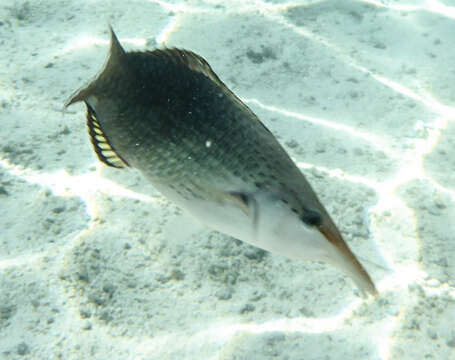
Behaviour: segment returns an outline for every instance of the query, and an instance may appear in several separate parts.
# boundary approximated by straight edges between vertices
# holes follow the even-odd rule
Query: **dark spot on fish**
[[[298,212],[296,208],[291,208],[291,211],[297,214]]]
[[[305,224],[318,227],[322,224],[322,217],[320,213],[316,211],[312,210],[308,210],[304,212],[304,213],[300,218]]]

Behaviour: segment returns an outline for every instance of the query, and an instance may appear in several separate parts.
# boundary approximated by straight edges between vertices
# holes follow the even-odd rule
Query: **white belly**
[[[257,220],[234,202],[209,200],[186,200],[173,190],[166,186],[160,185],[154,185],[160,192],[197,219],[211,228],[268,251],[280,254],[289,258],[311,260],[323,260],[327,257],[328,243],[321,233],[303,224],[300,220],[285,204],[266,194],[255,196],[257,211]]]

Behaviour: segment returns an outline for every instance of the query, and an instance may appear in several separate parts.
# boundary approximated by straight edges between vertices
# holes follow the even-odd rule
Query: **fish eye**
[[[306,210],[302,216],[301,215],[301,220],[306,224],[310,226],[314,226],[317,227],[321,225],[322,223],[322,217],[320,213],[316,211],[312,210]]]

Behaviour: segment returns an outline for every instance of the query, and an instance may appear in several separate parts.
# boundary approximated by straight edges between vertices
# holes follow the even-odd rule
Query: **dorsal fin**
[[[191,51],[177,48],[166,48],[164,49],[158,49],[148,52],[149,55],[159,57],[165,57],[172,60],[174,63],[182,65],[193,71],[198,72],[203,74],[219,86],[222,91],[232,99],[249,114],[252,119],[256,119],[263,127],[267,132],[271,132],[259,119],[250,108],[239,99],[219,78],[205,59]]]
[[[100,161],[108,166],[118,168],[122,168],[130,166],[115,150],[104,133],[100,123],[97,119],[96,114],[91,106],[85,101],[87,108],[87,124],[92,145],[93,145],[95,153],[96,153]]]
[[[208,63],[200,56],[191,51],[182,49],[174,48],[166,48],[164,49],[156,49],[152,51],[147,51],[148,54],[154,57],[170,60],[176,64],[182,65],[193,71],[198,72],[203,74],[209,78],[218,85],[224,88],[226,87],[224,84],[213,71]]]

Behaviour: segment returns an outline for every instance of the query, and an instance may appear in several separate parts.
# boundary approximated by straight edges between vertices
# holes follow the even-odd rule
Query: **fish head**
[[[369,275],[345,242],[340,232],[323,206],[317,200],[312,202],[311,206],[298,210],[282,200],[282,198],[263,196],[263,200],[258,200],[260,211],[260,216],[258,222],[258,241],[265,241],[267,247],[270,251],[279,253],[289,258],[306,260],[321,261],[337,268],[353,279],[362,294],[378,294],[375,286]]]
[[[351,250],[343,238],[339,230],[327,213],[322,216],[321,224],[315,227],[319,233],[323,236],[328,245],[328,250],[322,260],[337,268],[353,279],[363,296],[367,294],[377,295],[378,292],[370,276],[363,266]]]

